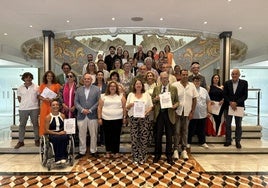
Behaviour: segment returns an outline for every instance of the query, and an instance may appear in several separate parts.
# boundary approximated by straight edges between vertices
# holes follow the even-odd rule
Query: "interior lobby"
[[[47,0],[43,1],[30,0],[26,3],[18,0],[13,2],[2,0],[0,10],[0,14],[3,19],[0,20],[0,153],[0,187],[8,188],[15,187],[163,187],[225,187],[229,188],[242,187],[268,187],[268,129],[268,109],[267,105],[268,91],[267,85],[268,79],[268,27],[266,23],[268,2],[262,0],[258,2],[239,0],[221,0],[216,2],[212,0],[179,2],[172,0],[162,1],[146,1],[138,0],[132,3],[116,0],[109,2],[102,0],[91,2],[84,0],[73,2]],[[25,72],[31,72],[34,77],[33,82],[40,85],[42,77],[48,66],[57,75],[62,73],[61,66],[63,62],[68,62],[78,77],[82,77],[81,69],[87,62],[87,54],[92,54],[96,63],[98,54],[107,55],[111,45],[128,50],[131,57],[136,52],[139,45],[143,46],[144,51],[157,47],[158,51],[163,50],[166,45],[170,45],[173,56],[173,63],[189,70],[192,62],[197,60],[200,64],[200,71],[209,86],[213,74],[218,73],[226,80],[230,79],[230,71],[236,68],[240,69],[242,79],[247,80],[249,91],[245,113],[242,123],[242,149],[237,149],[234,143],[229,147],[224,147],[225,136],[216,137],[206,136],[208,149],[200,147],[196,142],[196,136],[189,150],[189,160],[178,159],[173,166],[167,163],[164,154],[158,163],[153,163],[153,156],[154,147],[150,145],[147,161],[143,164],[135,165],[132,160],[129,127],[123,127],[120,146],[120,157],[116,159],[106,159],[104,145],[98,146],[98,158],[91,156],[89,152],[79,160],[75,160],[73,165],[49,169],[41,165],[40,148],[35,146],[31,122],[28,121],[24,147],[13,149],[18,141],[18,129],[19,121],[16,89],[23,83],[20,76]],[[50,58],[47,58],[45,30],[53,33]],[[224,32],[230,33],[229,47],[219,35]],[[233,121],[232,127],[234,135],[235,125]],[[78,153],[77,145],[74,154]]]

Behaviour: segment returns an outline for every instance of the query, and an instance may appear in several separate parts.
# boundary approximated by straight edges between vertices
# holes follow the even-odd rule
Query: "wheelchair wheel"
[[[69,165],[72,166],[74,165],[74,153],[75,147],[74,140],[72,135],[71,134],[69,138],[69,142],[68,155]]]
[[[46,167],[47,161],[47,154],[46,156],[47,151],[46,150],[47,148],[45,140],[45,137],[42,136],[40,140],[40,158],[42,165],[42,166]]]

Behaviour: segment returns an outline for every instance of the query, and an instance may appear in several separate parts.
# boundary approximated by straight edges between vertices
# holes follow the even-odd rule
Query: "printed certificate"
[[[57,97],[57,93],[53,92],[53,91],[46,87],[45,87],[41,94],[42,97],[52,99]]]
[[[160,103],[161,109],[172,108],[172,105],[171,96],[170,92],[165,92],[159,95],[160,99]]]
[[[211,105],[211,113],[217,115],[219,115],[220,110],[222,105],[218,104],[220,103],[216,101],[211,101],[215,104]]]
[[[145,116],[145,105],[144,101],[134,101],[134,112],[133,117],[140,118],[144,118]]]
[[[244,115],[244,107],[236,107],[238,108],[234,111],[231,107],[232,106],[229,106],[228,113],[228,115],[240,117],[243,117]]]
[[[64,119],[64,131],[66,131],[66,134],[75,134],[76,130],[76,127],[75,118],[70,118],[68,119]]]

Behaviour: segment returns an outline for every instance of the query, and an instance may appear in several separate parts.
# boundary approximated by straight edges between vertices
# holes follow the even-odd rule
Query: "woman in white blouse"
[[[136,79],[133,85],[133,92],[129,93],[128,97],[127,98],[126,107],[128,111],[129,120],[129,124],[131,128],[130,132],[132,145],[132,152],[133,160],[135,164],[142,164],[147,161],[146,160],[147,149],[148,141],[150,133],[150,125],[149,114],[152,109],[153,105],[151,97],[145,90],[144,85],[140,79]],[[139,105],[139,110],[138,108]]]
[[[98,121],[99,125],[103,126],[105,139],[106,152],[106,156],[107,158],[111,158],[111,154],[113,154],[115,158],[119,158],[120,141],[120,137],[122,126],[122,125],[126,123],[126,111],[125,107],[126,105],[126,101],[125,96],[119,93],[119,88],[117,82],[111,80],[108,84],[107,88],[105,93],[100,96],[98,107]]]

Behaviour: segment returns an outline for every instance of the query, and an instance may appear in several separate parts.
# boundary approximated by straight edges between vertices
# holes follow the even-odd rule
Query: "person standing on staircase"
[[[33,78],[33,76],[30,72],[26,72],[22,75],[21,79],[25,82],[18,88],[17,93],[17,97],[20,104],[19,105],[19,119],[20,123],[19,128],[19,141],[14,148],[14,149],[18,149],[24,145],[25,128],[28,120],[29,115],[33,125],[35,144],[37,147],[40,145],[39,138],[39,128],[38,119],[39,111],[38,90],[38,85],[36,85],[32,82]]]
[[[230,146],[232,141],[232,139],[231,134],[232,136],[231,126],[233,115],[230,115],[230,111],[238,111],[238,109],[244,109],[245,105],[245,102],[248,97],[248,82],[238,78],[240,77],[240,73],[239,69],[233,69],[232,73],[231,74],[232,79],[225,82],[224,87],[223,93],[224,97],[224,101],[226,105],[226,111],[228,111],[226,117],[226,141],[224,145],[226,147]],[[238,116],[235,116],[235,125],[236,123],[235,135],[236,149],[241,149],[242,147],[240,143],[242,134],[242,117]]]

